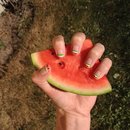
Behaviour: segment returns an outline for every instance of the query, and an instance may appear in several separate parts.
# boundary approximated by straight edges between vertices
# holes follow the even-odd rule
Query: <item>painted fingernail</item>
[[[64,57],[64,51],[62,50],[58,50],[57,52],[57,56],[60,57]]]
[[[95,78],[98,79],[100,78],[101,74],[100,70],[99,72],[98,70],[94,75]]]
[[[91,67],[92,61],[91,57],[90,59],[89,57],[86,62],[87,63],[85,63],[88,68]]]
[[[40,69],[40,74],[43,75],[47,73],[49,69],[48,65],[44,66],[44,67]]]
[[[79,52],[79,46],[78,45],[74,45],[72,52],[76,54],[80,53]]]

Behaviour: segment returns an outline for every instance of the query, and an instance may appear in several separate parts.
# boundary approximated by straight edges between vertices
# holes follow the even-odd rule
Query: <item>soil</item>
[[[70,39],[74,32],[81,31],[85,33],[88,37],[92,39],[93,43],[100,42],[104,44],[106,48],[106,51],[104,57],[110,57],[113,61],[113,66],[108,75],[108,77],[113,87],[113,92],[105,95],[99,96],[96,104],[92,112],[92,117],[91,130],[130,130],[130,107],[129,103],[130,99],[130,93],[129,89],[130,83],[130,74],[129,76],[130,68],[130,12],[129,14],[130,4],[129,0],[101,0],[78,0],[68,1],[54,0],[56,1],[48,0],[22,0],[15,5],[14,10],[8,8],[0,17],[0,130],[53,130],[55,123],[55,109],[50,98],[31,82],[31,75],[35,69],[31,62],[30,54],[36,51],[51,48],[51,40],[53,36],[60,34],[64,35],[67,43]]]

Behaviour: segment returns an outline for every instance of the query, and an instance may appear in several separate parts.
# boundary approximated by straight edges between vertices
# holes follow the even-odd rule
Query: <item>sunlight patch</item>
[[[5,9],[0,3],[0,16]]]

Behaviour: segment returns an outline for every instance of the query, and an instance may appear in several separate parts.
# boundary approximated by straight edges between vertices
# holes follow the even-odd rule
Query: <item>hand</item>
[[[67,92],[62,91],[55,88],[48,84],[47,80],[46,80],[49,74],[51,73],[51,68],[49,67],[50,69],[47,69],[47,67],[43,67],[42,69],[35,72],[34,73],[32,77],[33,82],[37,84],[47,95],[49,95],[56,105],[58,110],[62,113],[67,113],[76,117],[86,117],[90,116],[90,112],[94,105],[96,101],[97,96],[82,96]],[[85,61],[86,67],[87,67],[91,68],[101,56],[102,56],[105,49],[105,48],[101,43],[97,43],[89,52],[86,56],[86,63]],[[95,78],[99,79],[108,73],[109,70],[112,64],[112,62],[109,58],[105,58],[98,66],[96,69],[96,71],[94,73]],[[72,53],[75,54],[79,54],[83,44],[83,43],[86,38],[85,34],[79,32],[74,35],[71,40],[71,43],[73,47]],[[63,36],[60,35],[60,36],[55,37],[52,41],[53,46],[58,57],[62,57],[65,56],[65,44]]]

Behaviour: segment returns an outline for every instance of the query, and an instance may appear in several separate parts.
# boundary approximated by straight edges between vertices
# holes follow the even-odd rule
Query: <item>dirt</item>
[[[101,0],[84,0],[64,1],[58,0],[54,1],[50,0],[35,0],[31,1],[27,0],[23,0],[18,3],[13,12],[9,9],[0,16],[0,130],[52,130],[55,125],[55,108],[48,96],[32,83],[31,76],[35,69],[32,65],[30,55],[33,52],[53,47],[51,46],[51,38],[55,35],[61,34],[65,36],[66,43],[68,42],[73,33],[78,31],[82,31],[86,33],[87,37],[90,37],[94,43],[99,42],[104,43],[106,50],[104,57],[110,57],[113,61],[113,66],[108,76],[109,79],[113,87],[113,92],[102,96],[99,96],[96,104],[92,112],[92,121],[91,130],[130,130],[130,111],[129,107],[130,94],[129,90],[130,82],[130,78],[129,74],[130,70],[130,27],[129,0],[124,1],[122,0],[112,0],[108,1],[104,0],[100,1]]]
[[[3,73],[4,73],[5,67],[5,65],[3,69],[2,65],[5,64],[6,64],[6,62],[11,54],[12,54],[13,50],[12,46],[11,45],[12,41],[11,34],[11,24],[13,21],[13,20],[9,15],[7,16],[3,16],[0,20],[0,57],[1,55],[0,60],[0,76],[1,78]]]

